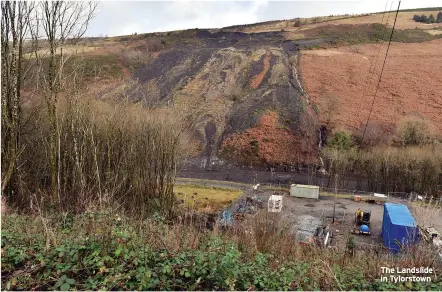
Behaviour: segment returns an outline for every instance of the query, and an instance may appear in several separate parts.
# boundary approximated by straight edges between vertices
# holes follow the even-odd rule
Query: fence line
[[[252,189],[253,184],[242,183],[227,181],[222,181],[205,179],[183,178],[176,178],[176,184],[183,184],[208,186],[224,188],[240,189],[240,190],[244,191]],[[385,195],[387,196],[387,201],[396,200],[394,201],[413,202],[419,202],[432,204],[438,206],[442,206],[442,197],[437,198],[432,196],[424,195],[414,192],[389,192]],[[357,195],[363,197],[373,197],[374,192],[363,191],[350,189],[323,187],[319,187],[320,192],[333,193],[337,192],[338,194]],[[273,190],[277,191],[279,190],[290,191],[290,184],[283,184],[259,183],[260,187],[257,189],[268,190]]]

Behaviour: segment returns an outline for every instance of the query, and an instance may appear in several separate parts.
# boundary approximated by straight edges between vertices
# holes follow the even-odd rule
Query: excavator
[[[362,211],[359,207],[355,213],[355,223],[358,225],[365,225],[369,226],[370,224],[371,215],[371,211],[369,210]]]
[[[362,211],[359,207],[355,213],[355,223],[360,226],[359,230],[351,232],[357,234],[370,235],[371,233],[369,226],[370,226],[371,212],[372,211],[368,210]]]

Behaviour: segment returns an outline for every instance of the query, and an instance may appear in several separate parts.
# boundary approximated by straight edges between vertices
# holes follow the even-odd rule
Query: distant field
[[[264,24],[252,25],[248,26],[243,29],[244,32],[258,32],[281,31],[282,29],[286,32],[296,32],[297,36],[296,39],[303,38],[303,31],[314,28],[316,28],[327,25],[352,24],[364,24],[381,23],[390,25],[391,27],[393,24],[396,11],[392,11],[389,13],[381,13],[362,16],[353,16],[349,15],[316,17],[305,19],[301,18],[302,26],[298,27],[294,27],[295,20],[288,20]],[[399,12],[396,24],[396,29],[412,29],[417,28],[426,30],[430,30],[442,27],[441,23],[428,24],[416,22],[412,19],[415,14],[424,14],[428,16],[432,13],[435,17],[440,10],[431,10],[429,11],[413,11]]]
[[[214,212],[219,211],[241,196],[242,192],[237,190],[208,187],[187,185],[174,185],[174,191],[179,199],[184,200],[184,207],[188,207],[196,210],[202,212]]]
[[[99,47],[89,46],[65,46],[63,49],[63,53],[66,54],[81,54],[86,53],[99,49]],[[45,56],[49,55],[49,49],[41,49],[37,51],[37,54],[41,56]],[[29,53],[24,55],[25,58],[34,58],[35,54],[36,53]],[[59,49],[56,53],[56,54],[60,54],[60,53]]]
[[[426,29],[431,29],[437,27],[442,27],[441,23],[428,24],[417,22],[412,19],[415,14],[424,14],[428,16],[432,14],[436,17],[439,10],[433,11],[417,12],[399,12],[395,28],[400,29],[411,29],[415,28]],[[388,18],[388,25],[392,26],[394,21],[396,11],[392,11],[388,17],[388,13],[383,13],[351,18],[336,20],[325,23],[327,24],[357,24],[380,23],[386,23]],[[308,25],[311,26],[319,26],[325,24],[323,23],[322,23]]]

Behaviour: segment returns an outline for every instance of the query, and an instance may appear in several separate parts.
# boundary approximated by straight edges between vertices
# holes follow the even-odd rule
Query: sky
[[[191,1],[187,0],[173,1],[103,1],[98,4],[95,17],[90,24],[86,36],[111,36],[126,35],[136,33],[161,32],[175,30],[198,28],[219,28],[233,25],[253,23],[272,20],[290,19],[300,17],[324,16],[334,14],[355,14],[384,11],[385,6],[388,1],[388,9],[393,1],[392,7],[397,7],[398,0],[358,0],[334,1],[266,1],[262,0],[252,1]],[[402,0],[401,9],[429,7],[434,7],[442,5],[442,0]]]

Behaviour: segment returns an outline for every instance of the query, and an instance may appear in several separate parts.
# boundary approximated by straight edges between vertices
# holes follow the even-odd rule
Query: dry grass
[[[99,47],[91,46],[66,46],[64,47],[63,48],[63,54],[83,54],[91,52],[97,49],[101,49]],[[41,49],[36,52],[40,56],[48,56],[49,54],[49,49]],[[24,58],[35,58],[35,53],[33,52],[31,53],[24,54]],[[59,49],[56,53],[57,55],[61,53],[60,52]]]
[[[440,206],[438,207],[435,205],[421,205],[413,204],[411,211],[416,220],[419,224],[421,226],[426,227],[430,226],[434,226],[435,218],[439,218],[442,213]]]
[[[184,206],[192,208],[198,211],[207,213],[221,210],[240,196],[241,196],[242,192],[237,190],[226,189],[210,187],[206,187],[189,185],[174,185],[174,192],[176,193],[178,198],[184,200]]]
[[[299,39],[304,38],[303,31],[313,28],[331,24],[333,25],[346,24],[358,24],[387,23],[388,13],[373,14],[364,16],[346,16],[342,15],[338,16],[330,16],[307,18],[302,18],[300,19],[303,25],[299,27],[294,27],[294,21],[282,21],[270,24],[263,24],[248,27],[242,31],[249,33],[279,31],[283,28],[285,32],[284,35],[289,39]],[[432,13],[435,17],[439,11],[435,10],[433,11],[423,11],[401,12],[398,15],[396,26],[397,29],[412,29],[417,28],[426,30],[430,30],[442,26],[441,24],[433,23],[435,24],[428,24],[416,22],[412,19],[415,14],[424,14],[428,16]],[[388,23],[389,27],[393,24],[394,18],[393,12],[391,12],[389,18]]]
[[[423,14],[428,15],[433,14],[435,17],[439,11],[435,10],[436,11],[427,11],[421,12],[417,11],[407,12],[400,12],[397,19],[396,26],[397,29],[412,29],[416,28],[425,29],[429,29],[441,26],[441,24],[428,24],[417,22],[412,19],[415,14]],[[384,14],[380,13],[366,16],[336,20],[326,23],[329,24],[359,24],[382,23],[386,23],[388,17],[388,13]],[[394,16],[392,11],[389,20],[389,25],[393,25]],[[319,26],[322,24],[317,24],[314,26]]]
[[[442,34],[442,30],[427,30],[427,32],[433,35],[435,35]]]

